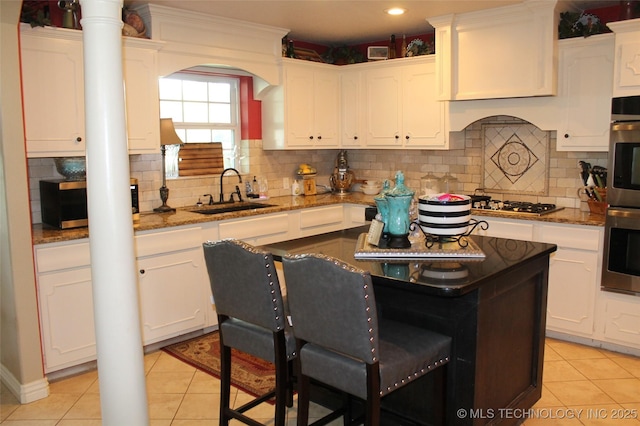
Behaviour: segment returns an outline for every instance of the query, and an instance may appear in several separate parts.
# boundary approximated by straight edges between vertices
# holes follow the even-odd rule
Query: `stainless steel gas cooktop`
[[[511,213],[519,215],[526,215],[539,216],[559,211],[565,207],[559,207],[554,204],[542,203],[536,203],[516,201],[506,201],[490,200],[482,203],[474,203],[473,208],[481,210],[489,210],[498,211],[502,213]]]

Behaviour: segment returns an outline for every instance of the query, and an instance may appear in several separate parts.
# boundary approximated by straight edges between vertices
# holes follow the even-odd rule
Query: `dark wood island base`
[[[368,227],[363,227],[274,244],[265,247],[278,259],[285,253],[315,252],[333,256],[371,272],[375,288],[379,315],[427,328],[452,337],[452,356],[443,380],[442,375],[428,375],[383,399],[383,407],[424,424],[473,425],[495,424],[508,425],[521,423],[534,414],[530,409],[541,396],[548,282],[549,255],[556,250],[556,245],[486,237],[472,237],[487,257],[482,261],[465,261],[460,259],[438,264],[458,271],[451,280],[428,273],[435,262],[431,260],[414,260],[403,262],[360,261],[353,258],[357,238]]]

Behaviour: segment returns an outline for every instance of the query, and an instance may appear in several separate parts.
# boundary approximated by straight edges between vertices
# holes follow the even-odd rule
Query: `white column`
[[[140,323],[129,182],[130,176],[126,129],[122,61],[122,0],[80,0],[83,30],[87,166],[87,186],[91,259],[101,409],[103,425],[145,425],[149,423],[145,382],[143,353]]]

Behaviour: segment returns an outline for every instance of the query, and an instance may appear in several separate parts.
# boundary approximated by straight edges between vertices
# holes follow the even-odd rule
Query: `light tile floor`
[[[546,345],[542,398],[527,415],[539,417],[525,420],[526,426],[588,425],[640,426],[640,358],[547,338]],[[220,381],[158,350],[145,356],[149,413],[152,426],[201,426],[218,425],[219,397],[219,382]],[[93,371],[50,383],[50,397],[21,406],[3,385],[0,396],[0,423],[4,426],[81,426],[101,425],[100,405],[97,372]],[[250,411],[251,415],[269,424],[273,423],[273,407],[264,404]],[[247,401],[251,396],[236,390],[234,402],[237,407]],[[319,417],[324,414],[322,407],[316,406],[311,409],[311,417]],[[295,405],[288,413],[288,425],[295,425]],[[522,419],[522,413],[512,414]]]

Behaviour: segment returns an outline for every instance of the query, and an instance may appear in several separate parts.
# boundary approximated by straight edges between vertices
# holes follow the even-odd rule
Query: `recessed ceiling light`
[[[404,9],[396,7],[392,8],[385,10],[386,13],[390,15],[401,15],[405,13],[405,9]]]

